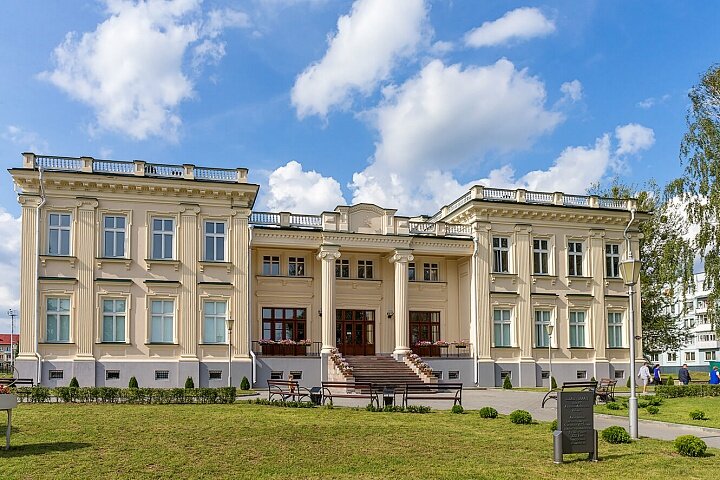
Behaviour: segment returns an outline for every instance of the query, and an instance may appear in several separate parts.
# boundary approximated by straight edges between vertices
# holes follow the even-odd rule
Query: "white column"
[[[339,251],[339,245],[327,244],[321,245],[317,258],[321,260],[322,290],[321,296],[322,326],[322,349],[321,353],[328,354],[335,346],[335,286],[335,262],[341,255]]]
[[[395,264],[394,301],[395,335],[395,348],[393,354],[397,358],[403,357],[410,352],[409,344],[409,322],[408,299],[408,263],[413,260],[412,250],[396,249],[389,261]]]
[[[179,337],[182,359],[197,360],[198,332],[197,273],[198,258],[197,253],[198,215],[200,211],[200,206],[184,204],[180,209],[180,225],[177,249],[180,266],[181,289],[180,306]]]
[[[37,208],[41,200],[39,196],[28,195],[22,194],[18,199],[22,212],[22,246],[20,254],[21,273],[20,294],[20,327],[19,350],[17,360],[22,360],[36,361],[35,352],[36,330],[36,311],[35,306],[37,282],[37,272],[36,243],[39,239],[36,233],[36,223],[38,219],[38,213]]]
[[[94,265],[95,249],[86,245],[87,239],[95,239],[95,211],[99,202],[95,199],[83,198],[78,201],[78,217],[76,223],[75,255],[77,259],[77,273],[78,277],[77,290],[77,313],[75,321],[75,339],[78,357],[92,357],[95,337],[94,332],[94,275]]]

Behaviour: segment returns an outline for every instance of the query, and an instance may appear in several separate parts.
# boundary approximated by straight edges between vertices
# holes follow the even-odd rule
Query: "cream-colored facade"
[[[444,378],[486,386],[500,385],[503,375],[510,375],[514,385],[534,386],[549,382],[548,341],[552,352],[553,374],[559,381],[595,377],[623,377],[629,374],[628,295],[615,265],[626,255],[623,234],[635,202],[570,195],[477,187],[430,218],[397,216],[396,211],[365,203],[315,215],[251,212],[259,186],[247,183],[247,171],[76,158],[38,156],[27,153],[22,168],[11,169],[22,207],[23,248],[21,262],[21,341],[17,364],[22,376],[35,378],[48,385],[64,385],[75,375],[82,385],[124,386],[132,375],[144,386],[180,386],[189,375],[197,385],[219,386],[228,384],[228,341],[224,319],[234,319],[231,341],[233,385],[244,375],[261,386],[267,378],[292,374],[310,386],[327,377],[327,353],[336,346],[346,355],[393,355],[400,359],[414,349]],[[637,257],[639,232],[631,228],[629,241]],[[639,294],[636,295],[637,329],[640,333]],[[544,332],[548,323],[556,327],[550,338]]]

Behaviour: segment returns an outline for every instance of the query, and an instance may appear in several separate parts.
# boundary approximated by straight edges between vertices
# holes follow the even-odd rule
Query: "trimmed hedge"
[[[700,457],[704,456],[707,449],[706,443],[701,439],[692,435],[684,435],[676,438],[674,444],[676,449],[681,455],[693,457]]]
[[[652,405],[650,405],[646,407],[647,412],[652,415],[659,413],[659,407]]]
[[[613,444],[630,443],[631,439],[627,431],[623,427],[617,426],[611,426],[601,431],[601,437],[607,442]]]
[[[694,410],[689,413],[690,418],[694,420],[708,420],[708,418],[703,410]]]
[[[558,424],[557,419],[555,419],[551,422],[550,427],[550,431],[553,432],[557,430],[558,428]]]
[[[656,394],[662,397],[669,398],[689,397],[698,396],[720,396],[720,385],[702,384],[693,384],[689,385],[661,385],[657,386],[655,390]]]
[[[463,414],[464,412],[464,408],[460,405],[453,405],[451,412],[455,414]]]
[[[479,413],[482,418],[487,418],[494,419],[498,417],[498,413],[497,410],[492,407],[486,406],[487,407],[482,407],[479,411]]]
[[[530,413],[526,411],[522,410],[516,410],[511,412],[509,416],[511,422],[515,424],[532,424],[532,417]]]
[[[125,389],[113,387],[61,387],[51,388],[39,386],[37,387],[21,387],[17,389],[17,393],[21,400],[37,403],[48,402],[54,396],[57,401],[83,403],[126,403],[149,404],[179,404],[192,403],[219,404],[234,403],[236,398],[236,387],[186,389],[182,388],[129,388]]]

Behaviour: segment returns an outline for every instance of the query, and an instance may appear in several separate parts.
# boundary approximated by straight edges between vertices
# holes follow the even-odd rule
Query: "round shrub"
[[[706,443],[701,439],[693,435],[684,435],[676,438],[674,444],[677,452],[684,456],[697,457],[704,456],[707,448]]]
[[[659,406],[663,404],[663,400],[660,396],[656,395],[652,395],[654,396],[647,397],[647,402],[648,400],[649,405],[655,406]]]
[[[552,377],[551,378],[551,388],[554,389],[558,388],[557,382],[554,376]]]
[[[674,385],[674,379],[672,375],[669,375],[666,380],[664,384],[667,385]]]
[[[241,381],[240,385],[240,389],[243,390],[250,390],[250,385],[248,380],[247,377],[244,376]]]
[[[74,388],[79,388],[79,383],[76,377],[72,377],[72,378],[69,384],[69,387]]]
[[[509,416],[512,423],[519,424],[532,424],[532,417],[530,413],[526,411],[522,410],[514,410]]]
[[[193,389],[195,388],[194,383],[194,381],[192,377],[188,376],[185,382],[184,388],[187,389]]]
[[[488,418],[493,419],[497,418],[498,414],[497,410],[492,407],[487,406],[480,409],[479,413],[482,418]]]
[[[464,413],[464,408],[460,405],[453,405],[451,412],[455,414],[460,414]]]
[[[556,419],[552,421],[550,425],[550,431],[553,432],[558,429],[558,424],[557,419]]]
[[[694,410],[689,413],[691,419],[696,420],[708,420],[708,418],[706,415],[704,411],[698,410]]]
[[[659,407],[653,405],[649,405],[646,409],[649,414],[654,415],[658,413],[659,413]]]
[[[502,387],[504,389],[511,389],[513,388],[509,375],[508,375],[506,376],[505,376]]]
[[[641,408],[645,408],[650,405],[650,404],[648,400],[640,399],[642,400],[638,400],[638,407]]]
[[[607,443],[615,444],[630,443],[630,436],[626,430],[622,427],[618,426],[611,426],[601,431],[601,436]]]
[[[138,382],[135,376],[132,376],[129,381],[128,387],[131,388],[135,388],[135,389],[139,388]]]
[[[620,404],[616,402],[608,402],[606,405],[607,409],[610,410],[619,410],[622,408]]]

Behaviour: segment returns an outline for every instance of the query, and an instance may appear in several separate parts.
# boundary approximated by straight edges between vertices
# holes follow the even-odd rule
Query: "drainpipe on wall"
[[[43,171],[41,166],[38,166],[39,178],[39,191],[41,200],[36,209],[35,242],[35,252],[36,256],[35,261],[35,288],[34,311],[35,336],[34,351],[37,361],[36,384],[40,385],[42,377],[42,359],[39,353],[39,339],[40,331],[38,310],[39,306],[39,279],[40,257],[40,214],[42,206],[45,204],[46,200],[43,183],[42,175]]]
[[[247,332],[248,337],[247,339],[249,351],[252,360],[251,365],[251,376],[252,386],[256,385],[256,356],[252,349],[252,283],[253,285],[252,276],[252,246],[253,226],[249,224],[248,228],[249,232],[248,237],[248,266],[247,270],[248,284],[247,290],[248,294],[247,303]]]
[[[471,293],[470,297],[471,303],[471,319],[473,330],[473,339],[474,343],[473,348],[474,374],[474,382],[476,386],[479,386],[478,357],[478,345],[479,341],[478,336],[478,321],[477,298],[477,278],[476,263],[478,252],[478,240],[474,235],[473,238],[474,250],[472,255],[471,270]]]

